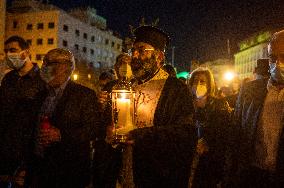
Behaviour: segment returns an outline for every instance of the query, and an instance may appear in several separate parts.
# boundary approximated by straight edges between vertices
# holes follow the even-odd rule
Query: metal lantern
[[[121,143],[125,142],[127,138],[127,134],[132,130],[136,128],[135,125],[135,92],[130,88],[132,87],[114,87],[111,94],[112,104],[112,115],[114,126],[114,136],[115,142]]]

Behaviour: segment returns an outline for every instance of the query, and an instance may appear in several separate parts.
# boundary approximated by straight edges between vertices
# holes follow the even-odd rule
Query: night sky
[[[159,27],[166,31],[171,36],[171,45],[175,46],[175,61],[180,70],[187,68],[192,59],[197,59],[202,62],[219,58],[226,57],[227,49],[227,39],[230,39],[232,55],[237,51],[237,43],[241,40],[259,31],[263,30],[279,28],[284,28],[284,0],[217,0],[215,1],[209,0],[113,0],[50,0],[50,2],[66,10],[73,7],[89,5],[97,9],[97,13],[107,19],[108,27],[124,36],[128,35],[128,25],[138,26],[140,20],[144,16],[146,23],[150,23],[159,18]],[[168,50],[168,56],[170,61],[171,50]]]

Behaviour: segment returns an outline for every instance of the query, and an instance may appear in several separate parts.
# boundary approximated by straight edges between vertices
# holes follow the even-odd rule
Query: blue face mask
[[[269,65],[270,67],[270,71],[272,80],[273,80],[280,84],[284,84],[284,65],[280,63],[278,64],[274,63],[270,63]]]

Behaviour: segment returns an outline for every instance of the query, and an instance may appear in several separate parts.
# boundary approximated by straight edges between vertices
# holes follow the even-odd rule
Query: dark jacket
[[[27,75],[21,76],[14,70],[6,74],[2,82],[0,89],[0,174],[8,174],[12,175],[19,165],[20,165],[29,157],[32,152],[32,133],[36,126],[36,113],[39,109],[42,100],[45,95],[45,83],[40,78],[38,65],[34,65]]]
[[[206,143],[208,147],[209,151],[203,154],[199,159],[199,163],[197,167],[196,176],[194,179],[194,187],[215,187],[222,180],[225,161],[225,154],[227,146],[229,135],[229,129],[231,122],[231,109],[228,103],[225,99],[218,99],[213,97],[209,97],[207,102],[204,108],[197,108],[195,115],[195,121],[199,127],[200,136]]]
[[[132,133],[135,144],[133,148],[133,163],[134,181],[136,186],[145,188],[156,187],[187,187],[191,163],[197,139],[195,132],[195,129],[192,123],[193,111],[192,99],[185,85],[181,81],[176,78],[168,78],[166,81],[159,100],[157,106],[154,117],[154,126],[152,127],[136,129]]]
[[[86,186],[89,181],[90,157],[90,140],[96,137],[105,137],[105,131],[101,124],[98,109],[97,98],[95,92],[83,86],[77,84],[71,81],[70,80],[65,89],[61,98],[60,98],[51,118],[51,124],[60,130],[61,136],[61,141],[53,144],[45,149],[44,156],[34,163],[33,169],[33,173],[37,176],[39,184],[38,187],[50,187],[57,188],[72,187],[77,188]]]

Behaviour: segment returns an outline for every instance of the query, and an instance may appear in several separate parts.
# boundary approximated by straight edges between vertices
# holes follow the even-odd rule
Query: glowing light
[[[230,81],[234,79],[235,75],[233,72],[226,72],[224,75],[224,79],[228,81]]]
[[[78,75],[76,74],[74,74],[73,77],[74,80],[77,80],[78,79]]]
[[[91,79],[91,74],[88,74],[88,79]]]

